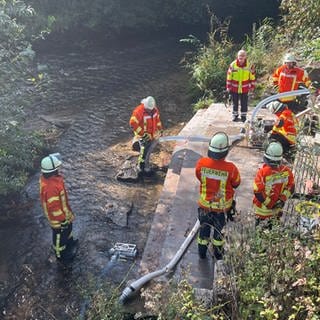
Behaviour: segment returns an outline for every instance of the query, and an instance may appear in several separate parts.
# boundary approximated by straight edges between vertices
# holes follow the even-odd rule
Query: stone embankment
[[[197,202],[199,191],[199,184],[195,176],[195,165],[198,159],[207,154],[208,142],[191,142],[186,140],[178,142],[174,150],[169,168],[164,184],[163,190],[157,206],[152,225],[142,258],[141,267],[141,275],[163,268],[170,261],[178,250],[197,220]],[[241,185],[236,192],[236,197],[238,214],[237,218],[238,222],[253,223],[253,214],[251,209],[252,199],[252,186],[255,173],[262,161],[262,154],[260,150],[247,148],[247,142],[244,140],[230,149],[227,159],[234,162],[240,170],[242,181]],[[178,135],[190,137],[195,136],[202,136],[210,138],[215,132],[224,131],[230,136],[238,135],[244,126],[243,122],[231,122],[231,110],[222,104],[215,104],[205,110],[199,110]],[[185,276],[194,287],[208,290],[212,290],[215,270],[214,260],[209,257],[203,261],[198,258],[196,238],[195,238],[175,269],[174,276],[180,279]],[[162,282],[167,280],[166,275],[153,280]],[[236,222],[228,222],[231,224]]]

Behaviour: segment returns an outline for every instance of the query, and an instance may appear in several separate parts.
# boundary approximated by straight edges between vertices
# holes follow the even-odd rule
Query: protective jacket
[[[276,203],[280,200],[284,203],[291,195],[294,191],[294,178],[291,170],[287,166],[283,165],[273,168],[265,163],[258,171],[255,177],[253,186],[254,192],[253,204],[256,215],[261,219],[271,218],[269,217],[276,216],[280,212],[282,208],[277,207]]]
[[[275,70],[273,74],[273,81],[274,85],[278,86],[278,91],[279,93],[291,91],[298,89],[299,85],[303,84],[307,87],[309,87],[311,83],[310,79],[307,73],[304,69],[296,67],[290,68],[284,64]],[[279,99],[283,102],[286,102],[295,100],[296,96],[292,96]]]
[[[63,177],[60,175],[56,176],[52,176],[48,178],[40,177],[40,197],[41,203],[43,207],[44,212],[52,228],[56,229],[61,228],[61,222],[71,222],[74,220],[74,216],[72,212],[69,204],[68,197],[64,184]]]
[[[278,118],[275,124],[272,129],[272,133],[281,135],[287,140],[290,145],[294,145],[296,144],[296,140],[298,125],[298,121],[294,113],[287,107],[282,111],[277,113],[276,112],[277,119]]]
[[[147,112],[143,104],[141,104],[135,108],[130,119],[129,123],[135,135],[142,137],[145,133],[149,134],[150,138],[153,139],[158,133],[162,128],[162,124],[160,120],[160,116],[158,108],[154,108],[150,113]]]
[[[228,69],[227,74],[227,78],[226,87],[228,91],[235,93],[248,93],[250,89],[255,88],[255,74],[254,67],[250,65],[246,59],[242,66],[237,59],[231,63]]]
[[[215,160],[208,157],[204,157],[199,159],[196,165],[196,176],[200,183],[200,196],[197,204],[202,208],[215,212],[227,212],[232,206],[232,202],[234,194],[234,189],[238,187],[241,181],[239,170],[234,164],[223,159],[219,160]]]

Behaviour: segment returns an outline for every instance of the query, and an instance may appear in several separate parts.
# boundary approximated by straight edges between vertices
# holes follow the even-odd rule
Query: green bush
[[[35,162],[43,151],[44,145],[40,136],[33,134],[28,135],[24,132],[16,125],[8,123],[5,131],[1,130],[0,133],[0,198],[14,194],[19,193],[24,186],[30,174],[34,172],[35,168]]]
[[[214,15],[211,18],[212,31],[209,35],[209,40],[207,45],[200,44],[199,40],[192,36],[186,39],[180,40],[195,45],[195,51],[193,55],[185,60],[185,65],[191,76],[191,82],[193,85],[195,98],[201,97],[202,99],[211,98],[217,101],[221,101],[225,95],[226,75],[229,65],[234,58],[232,56],[232,43],[227,36],[229,21],[220,22]]]
[[[312,239],[304,238],[297,232],[296,228],[275,224],[272,230],[267,230],[258,228],[254,231],[248,230],[241,243],[235,241],[226,261],[232,261],[233,270],[237,276],[235,280],[239,297],[238,306],[239,319],[277,319],[281,320],[296,319],[320,319],[320,272],[318,266],[320,262],[320,245]],[[239,247],[241,247],[241,257],[239,253]]]
[[[318,39],[320,31],[320,2],[317,0],[302,0],[298,1],[294,0],[282,0],[281,3],[280,8],[282,11],[282,25],[280,31],[281,33],[285,34],[289,44],[296,46],[297,42],[303,42],[311,40]]]
[[[9,201],[19,193],[25,184],[30,174],[34,169],[34,162],[43,147],[43,143],[39,135],[31,133],[27,133],[22,130],[24,118],[24,108],[31,104],[32,100],[30,96],[27,92],[30,85],[28,81],[32,72],[32,63],[35,53],[32,49],[31,41],[36,35],[31,33],[29,27],[32,23],[35,11],[23,1],[8,0],[10,1],[0,1],[0,36],[1,40],[0,61],[0,134],[0,200],[1,206],[5,205],[6,201]]]

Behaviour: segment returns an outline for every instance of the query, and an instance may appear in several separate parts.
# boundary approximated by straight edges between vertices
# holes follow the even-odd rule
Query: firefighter
[[[48,220],[52,230],[52,235],[53,247],[57,260],[63,264],[67,264],[72,261],[75,255],[78,244],[78,240],[73,239],[72,228],[72,224],[74,219],[74,215],[69,204],[67,191],[66,191],[63,178],[59,173],[59,169],[62,163],[58,154],[52,154],[43,158],[41,162],[40,191],[40,198],[44,213]]]
[[[307,72],[304,69],[297,67],[297,62],[295,57],[292,53],[287,53],[284,57],[283,64],[275,70],[272,77],[273,83],[277,88],[279,93],[281,93],[296,90],[302,85],[308,88],[311,84],[311,82]],[[295,96],[289,96],[291,97],[279,98],[280,101],[287,104],[290,110],[292,110],[296,114],[306,109],[306,105],[300,105]]]
[[[282,145],[278,142],[271,142],[265,150],[263,158],[264,163],[262,167],[258,170],[254,179],[253,192],[254,192],[253,203],[254,210],[256,217],[256,225],[259,225],[261,221],[266,221],[269,228],[272,228],[272,218],[279,219],[282,214],[282,210],[289,197],[293,194],[295,187],[293,174],[290,168],[282,164],[281,164],[283,153]]]
[[[273,126],[269,139],[270,141],[274,140],[280,142],[283,148],[283,155],[288,162],[293,162],[295,157],[296,149],[296,140],[298,128],[298,120],[293,112],[284,104],[278,101],[273,101],[267,106],[269,110],[272,114],[275,114],[277,118]]]
[[[138,159],[138,172],[146,173],[147,169],[145,166],[145,160],[147,152],[150,147],[153,140],[158,137],[162,134],[162,124],[160,118],[160,114],[156,104],[155,100],[152,96],[148,96],[142,100],[140,105],[135,108],[130,119],[129,123],[134,133],[133,146],[132,144],[133,150],[140,152]]]
[[[238,112],[239,100],[240,100],[241,109],[240,112],[241,121],[244,122],[246,121],[248,108],[248,95],[249,91],[253,91],[255,87],[255,73],[254,66],[249,63],[247,59],[246,51],[240,50],[237,54],[237,58],[230,65],[227,72],[226,86],[227,92],[231,95],[233,104],[232,121],[239,121],[239,110]]]
[[[209,240],[212,226],[213,228],[213,237],[212,244],[214,249],[213,252],[215,259],[220,260],[223,256],[223,239],[222,230],[226,223],[226,215],[228,220],[233,220],[233,215],[235,211],[234,191],[240,184],[241,180],[238,168],[231,162],[226,161],[225,159],[229,151],[229,143],[228,136],[223,132],[218,132],[212,138],[209,144],[208,153],[208,157],[203,157],[199,159],[196,165],[195,172],[197,178],[200,182],[200,195],[198,201],[198,218],[201,225],[198,237],[198,252],[201,259],[206,258],[207,247],[209,244]]]

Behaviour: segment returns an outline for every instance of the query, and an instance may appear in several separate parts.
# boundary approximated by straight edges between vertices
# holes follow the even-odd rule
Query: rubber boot
[[[221,247],[215,246],[214,249],[214,258],[217,260],[222,260],[223,258],[223,256],[224,250],[222,246]]]
[[[201,259],[205,259],[206,257],[207,247],[206,245],[198,244],[198,250],[199,258]]]

